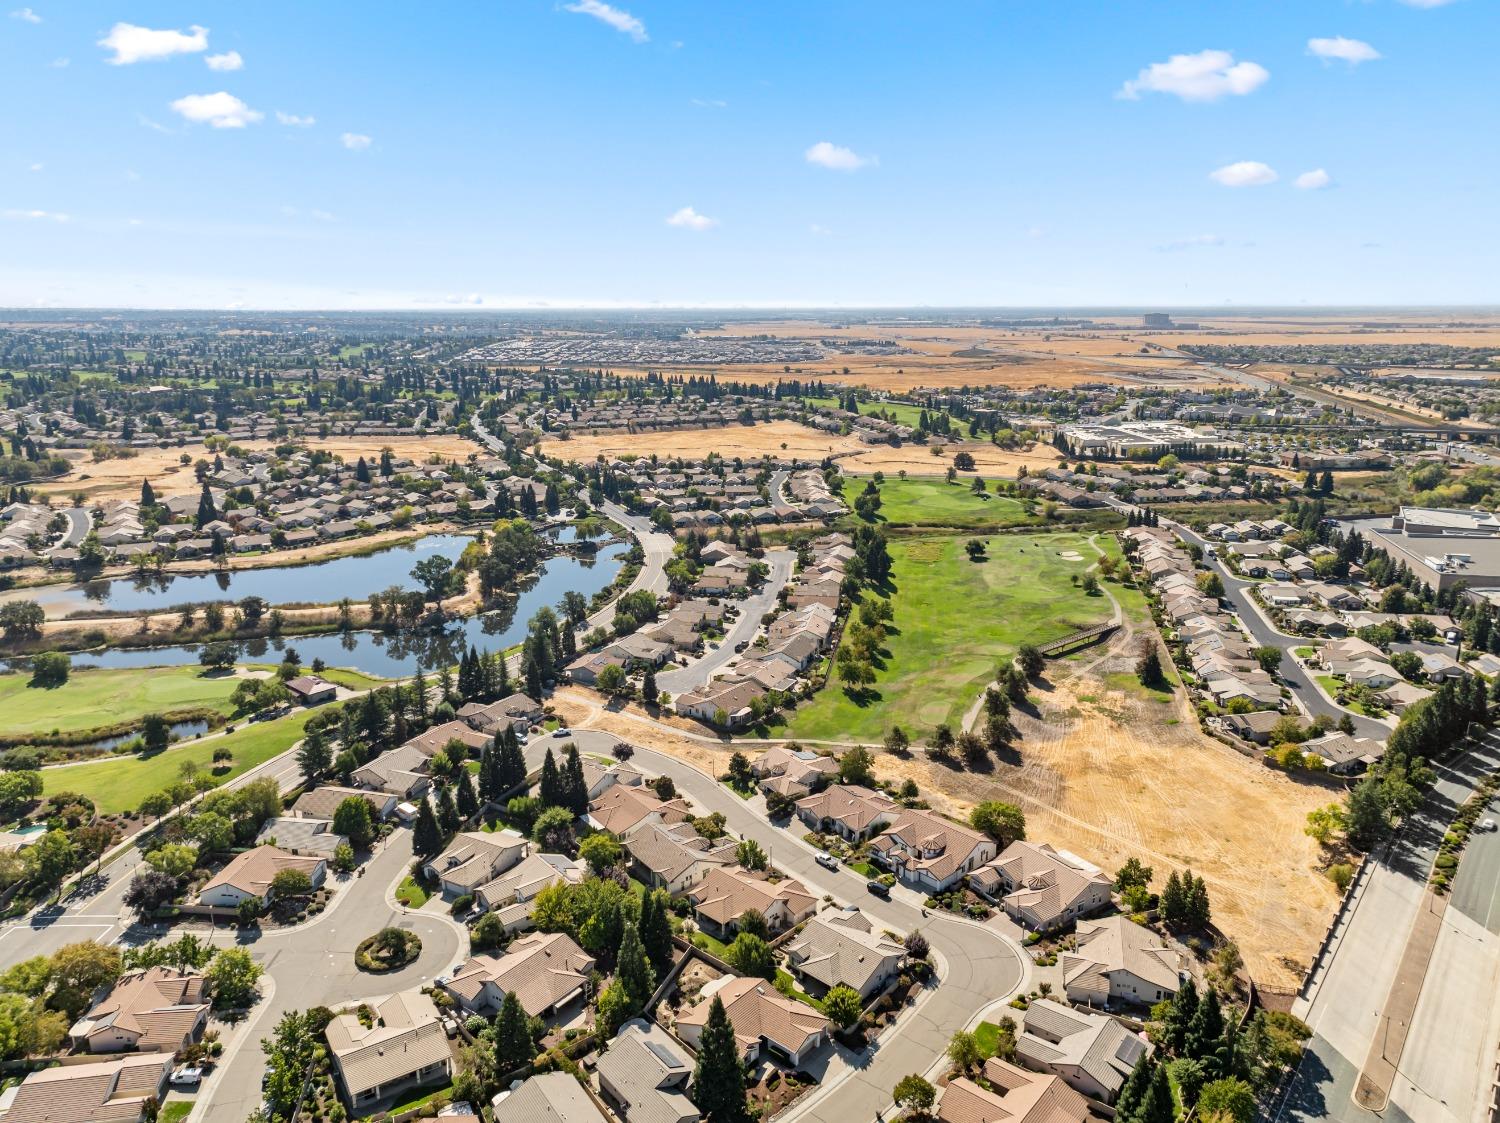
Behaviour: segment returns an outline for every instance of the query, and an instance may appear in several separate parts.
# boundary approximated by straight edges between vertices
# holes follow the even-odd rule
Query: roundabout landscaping
[[[422,941],[415,933],[397,928],[387,927],[361,941],[355,951],[355,963],[360,970],[373,973],[385,973],[402,968],[416,961],[422,951]]]

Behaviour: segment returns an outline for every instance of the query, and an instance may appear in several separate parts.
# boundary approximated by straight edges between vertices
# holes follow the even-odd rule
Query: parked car
[[[1493,832],[1497,830],[1497,822],[1492,818],[1488,818],[1481,821],[1478,825],[1478,830],[1484,832]]]
[[[194,1066],[180,1066],[171,1073],[170,1080],[171,1085],[182,1087],[196,1087],[201,1084],[203,1073],[202,1068]]]
[[[882,882],[875,880],[867,881],[867,890],[871,893],[883,899],[889,900],[891,895],[890,887]]]
[[[555,738],[563,738],[571,736],[571,730],[565,726],[561,726],[554,730],[552,736]]]
[[[827,869],[836,871],[839,867],[837,859],[832,855],[825,852],[820,852],[815,857],[815,861],[821,866]]]

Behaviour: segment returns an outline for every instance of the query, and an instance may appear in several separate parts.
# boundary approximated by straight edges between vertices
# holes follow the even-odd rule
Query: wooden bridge
[[[1043,656],[1054,657],[1074,648],[1086,646],[1106,639],[1119,629],[1120,623],[1110,622],[1076,632],[1043,645],[1039,645],[1038,649]]]

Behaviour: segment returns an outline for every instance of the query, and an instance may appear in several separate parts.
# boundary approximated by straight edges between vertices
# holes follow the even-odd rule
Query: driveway
[[[728,665],[740,658],[735,649],[741,643],[750,644],[759,631],[762,617],[775,606],[779,592],[790,579],[796,557],[792,551],[775,549],[766,551],[765,560],[771,571],[760,591],[738,602],[740,616],[716,649],[711,649],[685,667],[660,673],[656,676],[658,687],[675,695],[694,690],[704,685]]]

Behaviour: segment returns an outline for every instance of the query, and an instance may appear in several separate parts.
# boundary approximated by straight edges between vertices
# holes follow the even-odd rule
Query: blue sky
[[[1496,121],[1500,20],[1494,0],[1221,0],[1023,3],[673,0],[303,3],[94,3],[78,0],[0,1],[0,304],[332,308],[571,305],[960,305],[1475,304],[1499,301]]]

